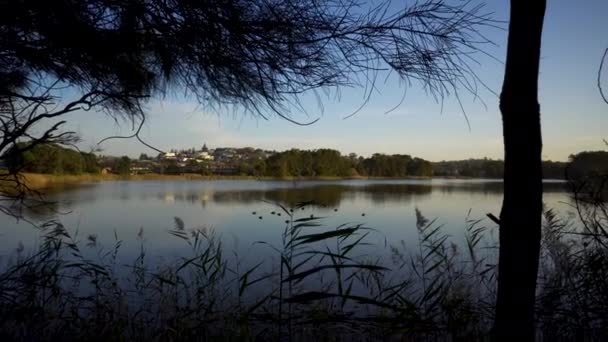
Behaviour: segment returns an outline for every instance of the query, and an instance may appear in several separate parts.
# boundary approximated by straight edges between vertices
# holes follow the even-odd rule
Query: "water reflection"
[[[317,184],[309,186],[289,187],[280,187],[268,189],[225,190],[203,189],[185,189],[181,191],[175,190],[158,192],[155,197],[167,203],[186,202],[193,204],[199,203],[204,207],[210,202],[221,205],[248,204],[264,201],[278,203],[286,207],[290,207],[302,202],[314,201],[314,206],[319,208],[328,207],[337,207],[345,200],[359,199],[369,201],[374,204],[397,203],[406,204],[418,198],[428,197],[435,193],[447,194],[470,193],[481,195],[494,195],[501,194],[503,190],[502,182],[469,183],[465,182],[442,184],[365,184],[361,185],[337,184]],[[564,191],[564,185],[560,183],[546,183],[545,188],[545,193],[559,193]]]
[[[93,183],[48,194],[49,203],[43,206],[24,207],[23,212],[28,219],[41,223],[56,218],[79,240],[91,234],[98,236],[98,242],[106,247],[115,245],[115,239],[122,239],[127,261],[139,251],[138,233],[143,227],[147,249],[157,258],[185,253],[183,242],[167,233],[174,225],[174,217],[180,217],[190,227],[209,227],[217,230],[228,241],[239,238],[239,252],[254,258],[269,253],[255,245],[256,241],[279,243],[286,216],[272,215],[280,210],[273,202],[289,208],[300,202],[315,201],[316,205],[298,213],[304,217],[312,215],[324,217],[322,224],[332,228],[348,222],[357,222],[378,230],[383,240],[417,242],[414,210],[418,207],[428,217],[438,219],[446,228],[446,232],[458,239],[463,234],[466,216],[471,212],[471,217],[484,219],[487,212],[499,214],[502,198],[502,183],[497,181],[409,180],[358,181],[325,181],[289,182],[267,181],[128,181]],[[22,241],[26,248],[35,248],[40,233],[7,216],[0,216],[0,257],[10,254]],[[550,208],[554,208],[569,200],[562,183],[546,183],[545,188],[545,200]]]
[[[331,184],[292,188],[279,188],[267,190],[221,191],[213,193],[212,200],[216,203],[230,205],[236,202],[248,204],[254,202],[265,201],[278,203],[285,206],[290,207],[302,202],[314,201],[316,207],[337,207],[344,200],[362,197],[375,203],[380,203],[388,201],[397,202],[409,202],[413,197],[422,196],[428,196],[432,191],[432,187],[427,185],[423,186],[413,185],[386,185],[380,184],[376,185],[354,186]],[[196,198],[196,193],[191,195]]]
[[[87,203],[109,199],[130,204],[135,200],[140,203],[156,201],[166,204],[187,203],[205,208],[209,205],[221,206],[252,205],[265,201],[291,207],[302,202],[313,201],[316,209],[337,208],[345,201],[359,201],[379,205],[406,205],[412,202],[438,195],[450,195],[499,196],[504,189],[501,181],[455,181],[443,180],[423,181],[413,180],[411,181],[349,181],[327,182],[258,182],[254,181],[236,182],[139,182],[90,183],[75,187],[55,189],[47,194],[47,204],[40,203],[22,208],[24,216],[34,220],[42,221]],[[549,182],[544,185],[544,193],[560,193],[565,191],[565,183]]]

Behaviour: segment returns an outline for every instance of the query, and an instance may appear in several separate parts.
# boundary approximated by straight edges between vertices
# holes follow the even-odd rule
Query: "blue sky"
[[[291,148],[311,149],[324,147],[337,149],[344,153],[354,152],[363,155],[375,153],[406,153],[434,161],[478,157],[502,158],[502,134],[497,97],[487,90],[480,93],[487,107],[471,96],[463,95],[462,99],[470,124],[469,128],[461,110],[454,98],[446,99],[443,106],[412,84],[408,89],[395,77],[389,77],[388,81],[378,86],[379,92],[374,93],[369,103],[355,115],[349,118],[344,118],[361,105],[364,89],[341,89],[339,101],[334,96],[324,99],[322,112],[310,95],[304,97],[309,116],[300,115],[294,118],[301,120],[320,118],[318,122],[310,126],[298,126],[276,117],[265,120],[238,112],[211,112],[193,101],[172,97],[148,103],[149,117],[141,133],[142,138],[161,149],[200,147],[205,142],[209,147],[226,146],[240,147],[249,146],[279,150]],[[608,138],[608,104],[603,103],[596,86],[598,68],[604,49],[608,47],[608,0],[548,0],[541,57],[540,96],[544,141],[543,159],[566,160],[569,154],[585,150],[606,149],[601,139]],[[104,137],[130,133],[131,126],[125,122],[117,124],[110,118],[92,111],[71,113],[67,127],[79,133],[82,139],[79,148],[88,150]],[[157,154],[134,140],[110,140],[101,145],[104,154],[137,156],[141,153]],[[475,70],[494,92],[499,92],[503,76],[503,63],[480,57],[481,64]],[[507,31],[492,30],[486,32],[498,46],[488,46],[485,50],[504,61]],[[487,0],[486,10],[493,11],[496,19],[508,20],[508,0]],[[384,113],[399,103],[404,91],[408,91],[402,105],[390,113]],[[603,78],[608,88],[608,71]],[[395,5],[407,2],[395,0]]]

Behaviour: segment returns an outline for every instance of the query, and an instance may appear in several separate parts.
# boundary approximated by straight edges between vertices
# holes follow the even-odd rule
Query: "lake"
[[[39,223],[52,219],[59,220],[76,241],[85,241],[88,235],[96,234],[98,246],[109,248],[119,239],[123,241],[121,254],[127,258],[133,257],[139,252],[142,241],[150,258],[160,260],[183,255],[186,246],[184,242],[168,233],[175,227],[175,217],[181,218],[187,228],[205,227],[213,230],[221,237],[225,247],[247,260],[254,260],[264,256],[271,251],[256,241],[278,243],[285,226],[286,214],[280,206],[288,208],[304,201],[315,202],[293,214],[297,217],[319,216],[326,229],[347,223],[360,223],[376,231],[369,238],[373,244],[397,244],[403,241],[409,246],[414,246],[417,240],[415,208],[419,209],[425,217],[436,221],[457,245],[463,242],[466,219],[483,219],[482,223],[490,227],[490,234],[496,234],[495,224],[485,217],[487,212],[499,216],[502,199],[502,182],[498,180],[461,180],[433,179],[429,180],[352,180],[330,181],[251,181],[247,180],[209,181],[126,181],[87,183],[50,194],[47,198],[55,204],[46,208],[26,211],[26,218]],[[40,232],[29,223],[6,216],[0,216],[0,253],[2,257],[10,256],[21,244],[26,252],[33,251],[40,241]],[[546,181],[544,199],[547,206],[565,214],[571,211],[569,196],[563,183],[558,181]]]

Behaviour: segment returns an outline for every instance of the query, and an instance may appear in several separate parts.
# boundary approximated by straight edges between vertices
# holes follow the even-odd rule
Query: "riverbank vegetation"
[[[417,244],[391,242],[386,246],[370,245],[375,231],[360,224],[348,224],[333,228],[324,226],[322,217],[300,215],[302,208],[312,203],[301,203],[290,208],[279,205],[273,215],[283,214],[285,225],[278,246],[262,242],[256,248],[267,248],[273,257],[252,262],[230,253],[219,236],[207,227],[190,228],[178,217],[167,233],[183,241],[189,253],[176,259],[155,262],[145,244],[145,231],[139,233],[139,252],[133,261],[125,259],[121,253],[123,241],[117,234],[112,245],[101,245],[96,235],[77,237],[58,222],[49,222],[42,226],[44,237],[38,250],[29,252],[18,246],[13,256],[4,260],[0,274],[0,334],[4,340],[22,341],[83,340],[183,341],[336,340],[479,341],[487,339],[492,325],[496,282],[496,242],[493,237],[495,227],[485,225],[484,220],[467,218],[464,245],[456,243],[435,220],[428,220],[416,209]],[[541,268],[536,307],[538,341],[601,341],[608,337],[608,239],[605,214],[598,205],[579,201],[577,208],[582,226],[547,209],[544,215]]]

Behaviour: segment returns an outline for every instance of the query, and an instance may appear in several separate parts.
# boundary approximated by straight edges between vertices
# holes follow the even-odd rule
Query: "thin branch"
[[[597,80],[597,86],[601,96],[604,102],[608,103],[608,97],[604,92],[601,82],[603,66],[608,56],[608,48],[606,48],[603,55],[598,69]]]
[[[145,122],[146,116],[142,115],[142,119],[134,134],[127,136],[113,136],[107,137],[101,140],[97,143],[97,146],[101,145],[103,142],[114,139],[130,139],[135,138],[141,143],[147,147],[156,151],[164,154],[165,152],[143,141],[139,135],[140,132]]]

